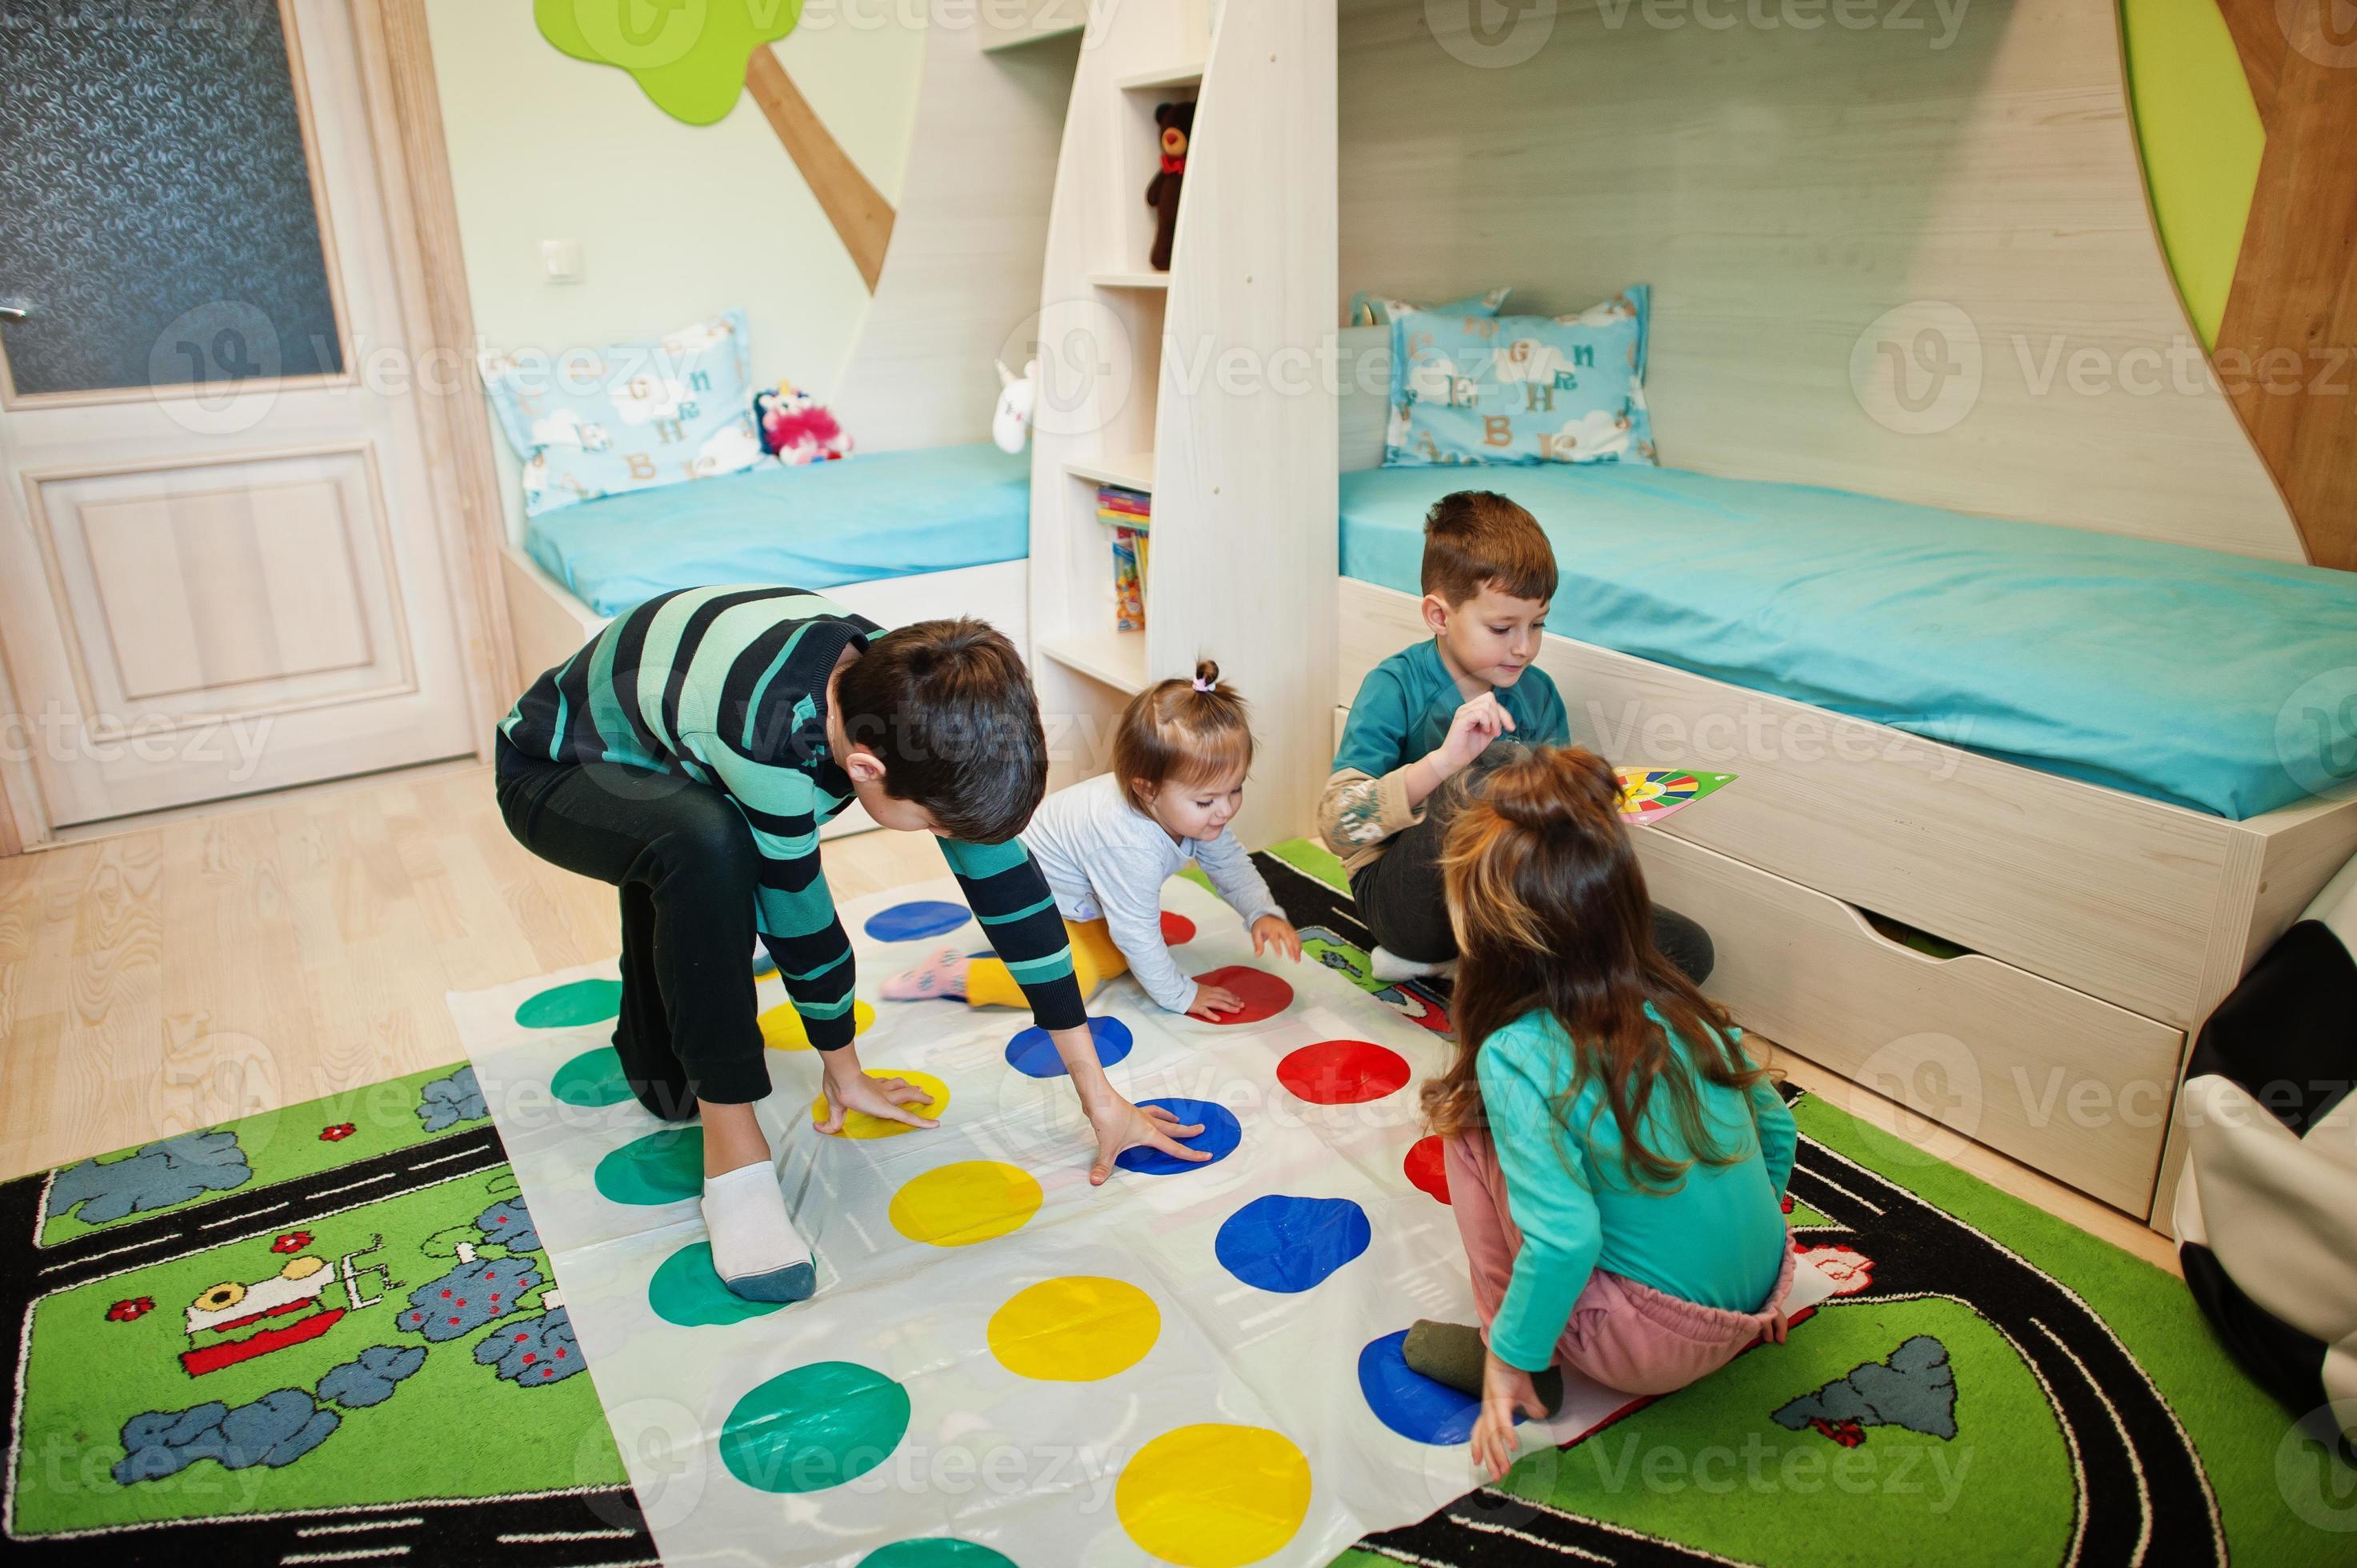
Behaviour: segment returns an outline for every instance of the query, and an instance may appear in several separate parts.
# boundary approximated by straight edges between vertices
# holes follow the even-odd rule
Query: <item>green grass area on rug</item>
[[[498,1536],[539,1524],[591,1530],[611,1562],[616,1542],[647,1544],[620,1464],[525,1205],[468,1068],[457,1066],[412,1075],[0,1184],[0,1330],[17,1372],[8,1418],[6,1532],[16,1551],[70,1562],[84,1550],[115,1559],[176,1552],[174,1527],[208,1521],[204,1549],[264,1562],[342,1531],[367,1530],[371,1546],[451,1563],[500,1559]],[[387,1506],[435,1509],[431,1550],[381,1517]]]
[[[1860,1288],[1828,1301],[1776,1351],[1761,1350],[1565,1448],[1527,1455],[1499,1487],[1411,1530],[1378,1538],[1338,1560],[1349,1565],[1557,1563],[1615,1541],[1620,1563],[1721,1560],[1797,1568],[1937,1560],[1953,1565],[2133,1561],[2348,1562],[2357,1476],[2242,1374],[2177,1279],[1811,1096],[1793,1107],[1803,1138],[1799,1191],[1836,1180],[1857,1193],[1845,1224],[1795,1203],[1796,1240],[1857,1253]],[[1921,1200],[1895,1205],[1869,1174]],[[2190,1483],[2153,1473],[2173,1459]],[[2094,1373],[2075,1389],[2065,1382],[2083,1363]]]

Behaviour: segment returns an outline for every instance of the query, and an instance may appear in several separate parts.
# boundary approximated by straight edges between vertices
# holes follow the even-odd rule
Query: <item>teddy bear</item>
[[[1158,104],[1154,114],[1159,132],[1160,167],[1145,192],[1146,204],[1157,210],[1157,228],[1149,260],[1154,270],[1167,272],[1170,267],[1178,210],[1196,106],[1192,100]]]

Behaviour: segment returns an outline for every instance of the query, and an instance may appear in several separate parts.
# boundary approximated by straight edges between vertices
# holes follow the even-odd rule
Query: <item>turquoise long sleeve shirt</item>
[[[1598,1267],[1698,1305],[1745,1313],[1759,1310],[1780,1273],[1788,1234],[1781,1206],[1797,1144],[1793,1119],[1772,1086],[1763,1079],[1746,1091],[1700,1083],[1704,1124],[1720,1154],[1740,1153],[1730,1165],[1692,1165],[1677,1189],[1664,1193],[1637,1188],[1621,1166],[1622,1138],[1600,1080],[1575,1083],[1575,1058],[1569,1039],[1552,1015],[1534,1010],[1482,1041],[1475,1063],[1512,1221],[1523,1236],[1508,1290],[1491,1326],[1490,1348],[1501,1360],[1530,1372],[1547,1368],[1578,1295]],[[1665,1095],[1656,1093],[1642,1118],[1644,1145],[1673,1159],[1692,1158]],[[1673,1047],[1684,1058],[1690,1047],[1674,1035]]]

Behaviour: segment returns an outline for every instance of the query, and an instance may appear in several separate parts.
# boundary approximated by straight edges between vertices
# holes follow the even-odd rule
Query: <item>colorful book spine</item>
[[[1145,624],[1145,591],[1148,566],[1151,499],[1148,494],[1120,486],[1102,485],[1098,491],[1098,516],[1111,526],[1114,581],[1115,628],[1121,631],[1143,630]]]
[[[1115,526],[1112,533],[1115,594],[1115,630],[1127,632],[1145,629],[1143,553],[1146,536],[1126,526]]]

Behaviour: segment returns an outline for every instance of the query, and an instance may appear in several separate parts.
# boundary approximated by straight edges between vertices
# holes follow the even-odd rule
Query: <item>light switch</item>
[[[544,240],[541,246],[542,262],[546,279],[555,283],[576,283],[582,281],[584,274],[583,245],[577,239]]]

